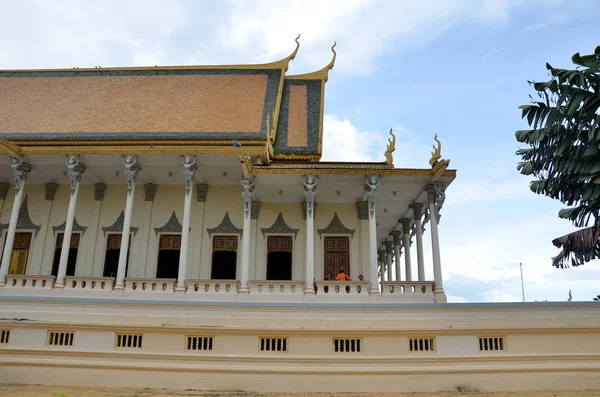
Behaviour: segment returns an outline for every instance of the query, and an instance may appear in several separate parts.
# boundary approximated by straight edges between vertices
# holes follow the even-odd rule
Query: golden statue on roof
[[[441,175],[444,171],[450,164],[450,160],[441,159],[441,143],[436,134],[435,133],[434,139],[437,143],[437,148],[435,144],[433,146],[433,150],[431,154],[431,158],[428,163],[431,165],[434,176],[437,175]]]
[[[393,156],[392,154],[395,150],[396,137],[393,133],[393,129],[391,127],[389,133],[392,137],[393,138],[388,138],[388,145],[385,153],[386,161],[387,165],[392,166],[393,166]]]

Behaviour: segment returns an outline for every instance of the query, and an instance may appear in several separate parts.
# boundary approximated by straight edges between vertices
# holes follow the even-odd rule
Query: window
[[[142,348],[142,334],[116,334],[116,348]]]
[[[80,234],[76,233],[72,233],[71,239],[67,263],[66,276],[74,276],[75,272],[76,264],[77,260],[78,248],[80,240]],[[57,236],[54,255],[52,270],[51,275],[57,276],[64,237],[64,233],[59,233]]]
[[[0,344],[8,344],[10,335],[10,330],[0,330]]]
[[[337,352],[344,353],[358,353],[362,351],[362,338],[333,338],[333,351],[337,353]]]
[[[48,331],[48,345],[53,346],[73,346],[74,332],[52,331]]]
[[[505,342],[504,337],[479,337],[478,340],[479,347],[479,351],[505,351]]]
[[[435,351],[435,338],[409,338],[409,352],[430,352]]]
[[[236,236],[215,236],[213,239],[213,249],[211,269],[211,279],[228,280],[235,280],[236,278],[237,255],[238,237]]]
[[[120,250],[122,238],[122,234],[109,234],[107,238],[107,243],[106,247],[105,256],[103,276],[106,277],[116,277],[118,269],[118,263],[120,254]],[[128,248],[126,263],[125,275],[127,275],[129,255],[130,253]],[[129,239],[129,249],[131,245],[131,239]]]
[[[214,344],[214,337],[210,336],[187,336],[187,342],[186,346],[188,351],[212,351]]]
[[[288,338],[272,338],[260,337],[260,352],[288,352]]]
[[[161,235],[159,242],[159,249],[157,267],[156,277],[160,279],[177,279],[178,277],[179,261],[180,257],[181,235]]]
[[[267,241],[268,247],[266,280],[292,280],[292,236],[284,236],[278,237],[274,236],[270,236]]]

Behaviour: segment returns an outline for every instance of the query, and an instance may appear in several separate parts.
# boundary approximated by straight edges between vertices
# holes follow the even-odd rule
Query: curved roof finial
[[[300,35],[299,33],[295,40],[296,44],[296,47],[292,54],[285,58],[286,63],[285,66],[284,71],[285,73],[288,69],[289,63],[291,60],[294,60],[298,52],[300,45],[299,41]]]
[[[335,64],[335,62],[337,55],[335,48],[337,44],[335,41],[331,48],[331,50],[333,53],[333,57],[329,64],[327,66],[327,70],[332,70]]]
[[[337,44],[335,41],[331,48],[333,55],[331,60],[328,65],[321,69],[317,71],[303,74],[290,76],[286,76],[287,78],[300,79],[308,80],[309,79],[321,79],[325,82],[329,81],[328,80],[328,71],[332,70],[335,64],[336,59],[337,55],[335,48]]]

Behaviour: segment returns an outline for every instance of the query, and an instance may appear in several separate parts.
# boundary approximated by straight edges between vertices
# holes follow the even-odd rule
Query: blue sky
[[[529,192],[528,179],[517,172],[515,130],[526,127],[518,109],[532,91],[526,81],[547,79],[546,62],[558,67],[571,67],[570,57],[576,52],[591,53],[600,42],[600,0],[439,0],[253,1],[89,1],[43,0],[6,3],[0,21],[0,68],[30,68],[245,63],[266,62],[282,58],[293,50],[296,33],[302,33],[300,51],[289,72],[302,73],[318,69],[330,62],[330,45],[337,40],[338,59],[326,89],[324,160],[383,160],[387,132],[392,125],[398,135],[396,167],[427,167],[433,135],[437,133],[443,144],[442,153],[458,171],[457,179],[448,190],[440,226],[444,285],[451,301],[519,301],[521,294],[518,263],[522,261],[527,300],[566,300],[571,289],[574,300],[590,300],[600,292],[600,263],[592,263],[576,269],[558,270],[551,268],[550,259],[557,252],[550,240],[575,229],[556,215],[562,204]]]

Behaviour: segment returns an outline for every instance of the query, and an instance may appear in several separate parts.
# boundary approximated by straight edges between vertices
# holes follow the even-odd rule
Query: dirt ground
[[[600,390],[576,391],[547,391],[525,392],[449,392],[427,393],[318,393],[258,393],[238,391],[233,392],[217,391],[173,390],[139,389],[123,389],[53,386],[31,385],[15,385],[5,384],[0,386],[0,397],[56,397],[60,396],[69,397],[169,397],[173,396],[232,397],[457,397],[461,396],[478,397],[600,397]]]

